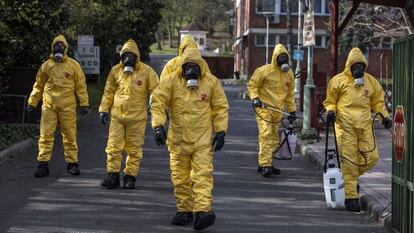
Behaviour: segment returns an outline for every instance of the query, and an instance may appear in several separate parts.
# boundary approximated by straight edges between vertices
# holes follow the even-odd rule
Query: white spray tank
[[[333,124],[333,128],[335,145],[335,149],[328,149],[329,127],[329,121],[327,121],[326,130],[325,162],[324,165],[323,179],[325,196],[327,207],[335,209],[340,208],[345,208],[345,190],[343,178],[340,166],[340,162],[336,137],[334,121]],[[336,165],[334,158],[337,157],[337,163]]]
[[[276,159],[283,160],[287,160],[292,159],[296,149],[297,139],[297,134],[294,132],[292,123],[290,123],[288,129],[281,132],[280,139],[281,144],[279,150],[279,155]]]
[[[330,156],[327,167],[323,174],[323,179],[325,195],[326,202],[328,208],[334,208],[332,209],[341,208],[345,208],[345,196],[344,183],[341,170],[338,168],[333,160],[333,156]]]

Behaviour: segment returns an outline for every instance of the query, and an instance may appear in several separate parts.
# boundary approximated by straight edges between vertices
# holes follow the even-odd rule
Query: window
[[[315,47],[318,48],[325,48],[329,45],[327,44],[329,41],[329,37],[325,36],[317,35],[315,37]]]
[[[322,1],[325,1],[323,0],[315,0],[314,3],[313,7],[315,15],[316,14],[321,14],[323,12],[322,9]]]
[[[275,12],[275,0],[256,0],[256,13],[269,12]]]
[[[330,15],[330,7],[329,0],[325,0],[325,15]]]
[[[266,38],[265,34],[258,34],[256,35],[255,36],[255,46],[257,47],[261,46],[265,46],[265,36]]]
[[[329,15],[330,13],[329,4],[329,0],[314,0],[314,11],[315,15]],[[299,8],[297,0],[291,0],[292,7],[291,11],[293,16],[294,15],[298,15],[298,8]],[[280,13],[282,14],[286,14],[286,0],[281,0],[277,3],[280,4]],[[303,2],[302,3],[302,8],[303,10],[305,6]]]
[[[204,45],[204,38],[200,38],[199,41],[199,45]]]
[[[291,0],[291,7],[292,5],[291,10],[292,14],[297,14],[298,12],[298,1],[293,0],[292,2]],[[280,3],[281,5],[280,10],[281,8],[281,13],[285,13],[287,12],[286,8],[287,10],[286,4],[286,0],[281,0]]]
[[[266,45],[266,34],[256,34],[255,37],[255,46],[258,47],[265,47]],[[269,47],[274,47],[277,43],[277,35],[273,34],[269,34]]]
[[[279,38],[278,43],[280,43],[284,45],[288,44],[287,43],[287,39],[286,35],[279,35]]]

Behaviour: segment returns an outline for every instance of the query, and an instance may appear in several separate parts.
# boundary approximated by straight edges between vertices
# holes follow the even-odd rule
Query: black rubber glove
[[[334,123],[335,121],[336,115],[334,111],[333,110],[329,110],[331,111],[328,111],[327,116],[327,121],[330,122]]]
[[[290,112],[289,114],[290,114],[288,117],[289,122],[293,122],[297,119],[295,110],[294,112]]]
[[[392,122],[390,118],[387,117],[383,119],[382,123],[384,127],[384,128],[388,129],[392,127]]]
[[[254,107],[257,107],[262,108],[263,107],[263,103],[262,102],[259,98],[254,98],[252,101],[252,105],[253,103]]]
[[[100,112],[100,120],[103,125],[106,125],[108,121],[109,115],[107,112]]]
[[[225,132],[217,132],[213,140],[212,145],[216,144],[215,146],[214,151],[220,151],[224,145],[225,143]]]
[[[80,115],[83,116],[89,113],[89,111],[88,107],[84,106],[81,106],[80,109]]]
[[[165,145],[166,143],[166,135],[165,130],[163,126],[157,126],[156,128],[155,126],[154,133],[154,137],[157,144],[158,145]]]
[[[26,111],[30,113],[35,109],[35,107],[31,105],[29,105],[26,107]]]

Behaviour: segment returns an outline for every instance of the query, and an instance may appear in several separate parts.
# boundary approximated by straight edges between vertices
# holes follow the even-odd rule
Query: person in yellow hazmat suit
[[[373,137],[371,112],[376,113],[380,113],[385,117],[381,119],[385,128],[390,128],[392,124],[384,104],[384,93],[382,87],[374,77],[365,72],[368,64],[364,56],[359,48],[353,48],[350,52],[343,72],[333,77],[329,82],[327,90],[326,99],[323,104],[327,112],[327,120],[335,122],[335,127],[339,153],[341,157],[341,165],[345,186],[345,205],[347,210],[352,211],[359,212],[360,208],[358,196],[358,178],[366,172],[374,167],[378,160],[378,152]]]
[[[272,166],[273,152],[278,148],[279,140],[278,129],[283,116],[279,113],[264,109],[264,103],[280,110],[283,110],[285,106],[290,114],[289,118],[293,120],[296,118],[296,109],[294,91],[295,82],[293,73],[289,65],[289,57],[288,52],[282,44],[277,44],[273,52],[271,63],[257,68],[248,83],[248,92],[256,113],[256,117],[259,133],[258,140],[259,138],[258,172],[265,177],[269,177],[275,174],[280,174],[281,170]]]
[[[169,75],[177,70],[180,66],[180,57],[183,53],[186,48],[198,48],[197,42],[195,41],[193,36],[191,35],[184,35],[182,39],[179,46],[178,52],[178,56],[175,57],[169,61],[167,63],[164,67],[162,71],[160,76],[160,80],[164,79],[164,78],[169,76]],[[205,71],[207,73],[211,73],[208,65],[206,61],[202,59],[202,67]],[[149,115],[150,113],[150,105],[147,110]]]
[[[123,148],[127,154],[126,163],[124,171],[123,187],[126,189],[134,189],[137,176],[142,158],[142,146],[144,142],[145,130],[147,120],[146,111],[146,103],[147,97],[155,88],[158,84],[158,77],[154,70],[149,66],[140,61],[140,55],[138,47],[135,41],[130,38],[123,46],[120,53],[121,61],[113,67],[108,77],[99,110],[101,123],[107,125],[110,111],[111,117],[108,140],[106,149],[107,157],[107,177],[101,182],[101,186],[110,189],[116,188],[120,186],[120,178],[119,174],[121,166]]]
[[[198,231],[214,224],[216,214],[212,211],[213,167],[213,145],[215,144],[214,152],[221,150],[225,143],[224,139],[228,128],[228,104],[226,96],[219,80],[211,74],[206,72],[203,66],[203,60],[197,48],[187,48],[181,56],[179,68],[169,76],[161,80],[160,84],[154,92],[151,101],[152,125],[156,143],[163,146],[166,142],[166,137],[164,128],[166,124],[166,108],[170,109],[170,120],[167,143],[170,154],[170,161],[171,177],[174,188],[177,212],[170,223],[176,225],[185,225],[193,223],[193,228]],[[213,139],[213,130],[215,134]]]
[[[195,41],[193,36],[191,35],[185,35],[182,39],[179,46],[178,52],[178,56],[175,57],[168,62],[164,67],[160,76],[160,80],[161,80],[177,70],[180,66],[180,56],[182,55],[186,48],[198,48],[197,42]],[[207,73],[211,73],[207,63],[205,60],[202,60],[202,67],[205,71]]]
[[[85,77],[80,65],[73,59],[67,56],[68,48],[68,44],[62,34],[53,39],[51,47],[52,51],[48,60],[42,64],[37,73],[34,85],[28,101],[27,111],[30,112],[34,110],[42,98],[43,103],[42,107],[40,127],[40,136],[38,144],[39,149],[38,158],[39,163],[34,177],[44,177],[49,175],[49,168],[48,164],[51,159],[55,133],[58,122],[60,123],[60,128],[63,141],[65,160],[67,164],[67,172],[72,175],[79,175],[80,171],[78,163],[77,129],[76,100],[76,95],[81,105],[80,114],[84,115],[88,113],[89,102]]]

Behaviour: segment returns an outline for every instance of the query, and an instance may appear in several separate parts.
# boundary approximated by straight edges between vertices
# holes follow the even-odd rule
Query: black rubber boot
[[[271,169],[272,167],[272,173],[277,175],[281,174],[281,169],[277,168],[272,166]]]
[[[80,171],[78,163],[68,163],[67,166],[67,172],[71,175],[77,176],[80,175]]]
[[[195,215],[195,219],[193,227],[196,230],[202,230],[214,224],[215,220],[215,213],[211,211],[207,212],[196,212]]]
[[[258,172],[262,174],[265,177],[269,177],[273,175],[273,167],[269,166],[259,166],[258,168]]]
[[[355,199],[346,199],[345,202],[346,209],[349,211],[356,212],[360,212],[361,209],[360,208],[359,199],[357,198],[353,198]]]
[[[123,185],[124,189],[135,189],[135,184],[136,178],[134,176],[126,175],[124,177],[124,181]]]
[[[40,162],[39,163],[37,169],[34,175],[36,177],[40,178],[45,177],[49,175],[49,171],[48,162],[44,162],[42,161]]]
[[[193,213],[191,212],[177,212],[175,216],[172,218],[171,222],[173,225],[182,226],[184,226],[193,223],[193,218],[194,220]]]
[[[107,188],[107,189],[111,189],[118,188],[120,186],[120,182],[119,173],[108,173],[107,176],[107,178],[101,182],[101,186]]]

